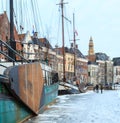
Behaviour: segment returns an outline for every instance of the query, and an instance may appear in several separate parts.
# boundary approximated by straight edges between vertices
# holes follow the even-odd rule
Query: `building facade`
[[[97,63],[88,62],[88,84],[91,85],[96,86],[94,85],[99,84],[99,75],[100,77],[99,72],[99,67]]]

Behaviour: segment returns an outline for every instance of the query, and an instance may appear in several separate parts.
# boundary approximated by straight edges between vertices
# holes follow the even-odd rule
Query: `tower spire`
[[[89,42],[89,49],[88,53],[89,57],[90,55],[94,55],[94,45],[93,40],[91,35]]]

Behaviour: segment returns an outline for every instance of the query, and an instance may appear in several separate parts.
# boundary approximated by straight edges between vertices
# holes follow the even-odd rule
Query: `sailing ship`
[[[57,4],[61,6],[61,10],[62,14],[61,13],[62,19],[62,42],[63,48],[62,46],[63,54],[63,80],[64,81],[60,82],[60,87],[59,91],[60,89],[59,93],[62,94],[77,94],[85,92],[85,88],[86,89],[84,84],[82,83],[80,83],[80,78],[77,77],[76,72],[76,57],[77,55],[76,50],[77,52],[76,44],[76,40],[80,40],[78,39],[76,39],[75,23],[75,19],[74,14],[73,12],[73,39],[74,43],[72,44],[74,48],[71,49],[73,54],[74,54],[74,76],[72,82],[68,82],[66,78],[65,67],[65,54],[66,50],[65,52],[64,41],[65,43],[64,38],[64,19],[65,19],[70,22],[65,16],[64,18],[64,9],[63,11],[64,7],[64,4],[67,4],[63,2],[65,0],[61,0],[61,3],[59,4]]]
[[[14,23],[13,22],[13,0],[10,0],[10,45],[5,42],[1,40],[0,41],[0,54],[1,54],[9,60],[6,62],[1,62],[0,65],[0,116],[0,123],[13,123],[22,122],[29,118],[39,114],[39,113],[43,112],[46,106],[51,103],[55,100],[58,94],[58,86],[59,84],[58,79],[58,75],[54,70],[53,72],[52,68],[45,63],[41,63],[39,59],[33,62],[25,58],[20,54],[16,51],[14,38],[13,27]],[[22,60],[18,62],[16,60],[16,56],[17,56]],[[5,48],[9,51],[6,54],[3,49]]]

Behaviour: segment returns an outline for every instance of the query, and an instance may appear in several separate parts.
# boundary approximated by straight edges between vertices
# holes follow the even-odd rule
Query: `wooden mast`
[[[80,40],[81,39],[76,39],[76,33],[77,33],[75,27],[75,14],[73,12],[73,38],[74,46],[73,44],[74,48],[74,76],[76,79],[76,48],[77,50],[76,44],[76,40]],[[77,35],[78,35],[79,34],[77,34]]]
[[[61,0],[61,4],[62,16],[62,38],[63,48],[62,46],[63,54],[63,81],[65,82],[66,81],[65,70],[65,54],[64,41],[64,17],[63,19],[64,15],[63,4],[63,0]]]
[[[16,49],[16,44],[14,38],[14,25],[13,12],[14,11],[13,8],[13,0],[10,0],[9,4],[10,6],[10,45],[15,51]],[[9,56],[15,60],[16,60],[15,55],[13,52],[9,50]]]
[[[63,3],[64,0],[61,0],[61,3],[57,4],[58,5],[62,6],[61,7],[62,16],[61,14],[62,18],[62,43],[63,47],[62,45],[63,58],[63,82],[66,82],[65,67],[65,52],[64,39],[64,18],[68,21],[71,22],[71,21],[64,17],[64,8],[64,4],[68,4],[67,3]]]
[[[60,1],[62,2],[56,5],[60,5],[61,6],[62,16],[61,14],[62,18],[62,45],[64,46],[62,46],[63,60],[63,81],[66,82],[65,69],[65,54],[64,41],[64,12],[63,7],[65,3],[63,3],[63,0]]]
[[[75,37],[76,39],[75,34],[75,25],[74,12],[73,14],[73,35],[74,47],[74,77],[76,77],[76,70],[75,72],[76,66],[76,41]]]

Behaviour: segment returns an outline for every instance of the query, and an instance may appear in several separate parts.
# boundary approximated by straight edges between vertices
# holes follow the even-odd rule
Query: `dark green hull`
[[[32,115],[32,112],[21,103],[19,101],[12,97],[4,86],[5,85],[0,84],[0,123],[15,123],[20,122],[28,118]]]
[[[45,96],[45,103],[43,104],[47,105],[55,100],[58,95],[58,88],[59,84],[57,83],[47,86],[44,86]]]
[[[24,120],[29,118],[32,113],[26,108],[22,105],[18,103],[13,99],[0,99],[0,108],[1,106],[0,115],[0,123],[13,123],[22,122]]]
[[[10,95],[6,88],[5,88],[3,84],[0,84],[0,123],[15,123],[22,122],[27,119],[34,115],[25,105],[20,102]],[[43,112],[46,106],[47,105],[55,100],[58,95],[58,85],[60,84],[56,83],[55,84],[47,86],[44,86],[42,98],[40,106],[40,112]]]

